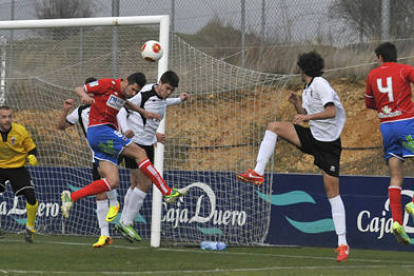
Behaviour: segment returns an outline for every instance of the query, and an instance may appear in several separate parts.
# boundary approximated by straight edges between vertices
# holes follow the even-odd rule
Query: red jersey
[[[122,94],[120,84],[123,79],[101,79],[84,85],[85,92],[94,94],[94,104],[93,102],[90,109],[89,120],[89,126],[102,125],[108,125],[112,126],[116,129],[118,129],[117,116],[119,110],[125,105],[126,99]]]
[[[369,72],[367,77],[365,99],[365,103],[368,108],[376,109],[378,112],[378,116],[381,122],[394,121],[414,117],[414,105],[411,100],[412,94],[410,83],[414,83],[414,68],[410,66],[393,62],[387,62]]]

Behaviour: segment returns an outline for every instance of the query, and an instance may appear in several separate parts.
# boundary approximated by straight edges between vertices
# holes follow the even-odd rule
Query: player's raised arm
[[[187,93],[182,93],[181,92],[180,97],[172,98],[168,98],[166,99],[167,105],[168,106],[181,104],[182,102],[187,101],[190,97],[191,96]]]
[[[66,118],[68,114],[70,109],[72,108],[74,100],[72,99],[66,99],[63,104],[62,110],[60,115],[56,126],[58,130],[63,130],[72,125],[68,122],[67,122]]]
[[[149,112],[138,106],[132,103],[131,101],[127,100],[125,104],[125,107],[129,109],[133,110],[141,114],[144,118],[149,119],[154,119],[161,120],[161,115],[156,113]]]

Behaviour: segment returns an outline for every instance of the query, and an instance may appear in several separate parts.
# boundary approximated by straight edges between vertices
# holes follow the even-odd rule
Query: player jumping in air
[[[130,169],[131,179],[131,187],[128,189],[124,199],[124,203],[120,222],[114,227],[118,232],[129,241],[140,241],[141,239],[133,227],[134,220],[139,212],[146,196],[152,186],[152,181],[146,177],[139,169],[134,159],[125,157],[125,166]],[[145,107],[144,109],[164,116],[165,111],[167,106],[172,105],[179,104],[186,100],[190,96],[186,93],[181,93],[180,97],[176,98],[167,98],[173,93],[179,82],[179,78],[175,72],[171,71],[167,71],[162,75],[158,84],[148,84],[135,96],[131,98],[131,102],[139,106]],[[146,151],[148,157],[152,162],[154,158],[154,147],[157,142],[165,143],[165,135],[160,133],[156,133],[159,125],[159,121],[153,120],[147,120],[138,113],[122,108],[118,114],[118,121],[123,134],[132,139],[135,143]]]
[[[75,192],[63,191],[61,196],[62,202],[62,214],[67,219],[75,201],[84,197],[94,195],[108,191],[119,186],[119,177],[117,165],[117,159],[120,154],[135,159],[141,171],[156,184],[162,193],[165,200],[171,202],[182,195],[177,189],[168,187],[164,180],[149,160],[146,155],[145,151],[134,143],[128,138],[118,132],[117,113],[124,106],[139,113],[148,120],[159,119],[161,115],[146,111],[127,100],[132,97],[139,91],[138,78],[139,72],[131,75],[126,79],[103,79],[75,88],[75,92],[80,96],[84,104],[91,104],[87,137],[89,144],[93,151],[95,161],[99,162],[99,171],[102,179],[94,181],[83,188]],[[87,94],[94,94],[93,99]]]
[[[365,100],[366,107],[378,111],[378,116],[381,122],[380,129],[383,140],[384,157],[389,167],[391,179],[388,191],[393,222],[392,231],[395,236],[397,241],[402,244],[410,244],[410,239],[404,230],[401,200],[401,193],[403,178],[403,171],[402,164],[406,157],[414,157],[414,105],[411,99],[412,93],[410,83],[414,83],[414,68],[408,65],[400,64],[396,63],[397,59],[397,51],[396,46],[389,42],[381,43],[376,49],[375,52],[380,67],[371,70],[367,77]],[[414,217],[414,204],[411,202],[405,206],[405,210]]]
[[[112,243],[112,239],[109,233],[109,223],[115,219],[119,211],[120,205],[117,199],[117,193],[115,189],[110,191],[96,195],[97,203],[97,208],[96,212],[101,233],[97,242],[93,244],[93,248],[99,248]],[[90,104],[81,105],[76,108],[68,115],[69,111],[73,106],[73,99],[66,99],[64,102],[61,114],[56,127],[60,130],[64,130],[69,127],[79,124],[82,131],[86,138],[87,129],[89,122]],[[98,164],[92,160],[93,163],[92,172],[93,181],[101,179],[98,169]],[[145,86],[146,80],[145,75],[141,74],[141,78],[138,82],[139,87]],[[85,84],[98,80],[92,77],[85,80]]]
[[[349,258],[349,248],[346,237],[346,230],[345,209],[339,191],[339,171],[340,155],[342,150],[340,137],[345,121],[345,112],[338,96],[326,79],[321,77],[323,73],[324,61],[320,55],[314,52],[300,55],[297,63],[301,71],[302,80],[306,83],[302,95],[302,105],[296,94],[292,93],[289,100],[294,106],[297,112],[292,122],[270,122],[260,146],[255,169],[236,175],[239,180],[260,185],[264,182],[264,170],[275,149],[278,136],[293,144],[303,152],[314,156],[314,164],[322,170],[323,180],[326,193],[332,208],[332,215],[336,233],[338,236],[337,261],[342,262]],[[308,120],[311,128],[306,128],[298,125]]]

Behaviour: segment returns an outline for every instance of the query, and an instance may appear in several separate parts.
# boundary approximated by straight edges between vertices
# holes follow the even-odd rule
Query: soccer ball
[[[162,57],[163,53],[163,48],[161,44],[157,41],[153,40],[149,40],[142,45],[141,50],[141,54],[142,58],[148,61],[153,62],[157,61]]]

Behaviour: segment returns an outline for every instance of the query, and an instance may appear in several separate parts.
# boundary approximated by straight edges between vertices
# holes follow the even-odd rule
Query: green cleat
[[[29,243],[33,243],[34,238],[34,234],[36,231],[37,230],[33,229],[26,228],[25,241]]]
[[[414,203],[412,202],[411,202],[405,205],[405,211],[409,214],[410,214],[414,222]]]
[[[125,225],[121,222],[115,225],[115,230],[119,233],[126,239],[130,242],[139,241],[137,242],[141,241],[141,238],[136,232],[132,225]]]
[[[164,202],[169,203],[173,203],[179,198],[184,196],[187,192],[188,191],[184,189],[180,189],[172,188],[170,195],[167,195],[163,196]]]
[[[73,206],[73,202],[70,196],[70,191],[64,190],[61,194],[61,199],[62,203],[61,208],[62,214],[65,219],[69,218],[70,210]]]
[[[396,239],[398,243],[405,245],[411,244],[410,243],[411,241],[409,237],[406,233],[403,227],[396,221],[394,221],[392,228],[392,232],[395,236]]]

